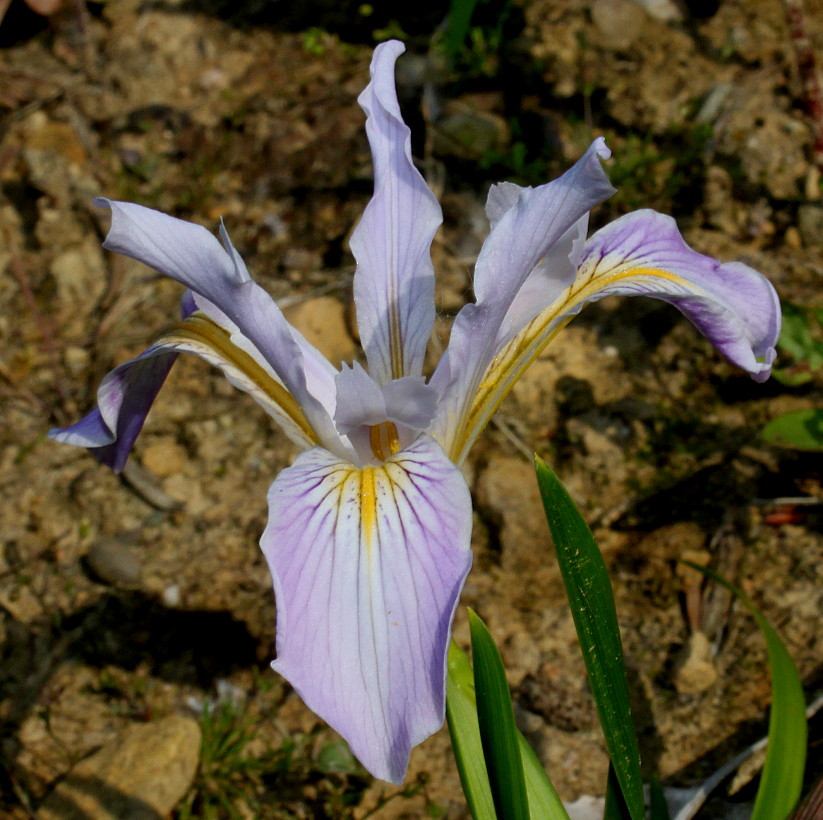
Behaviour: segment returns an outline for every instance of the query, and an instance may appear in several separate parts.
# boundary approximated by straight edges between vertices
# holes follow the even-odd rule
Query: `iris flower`
[[[439,729],[444,720],[446,657],[453,616],[470,566],[471,499],[460,465],[496,409],[529,364],[584,305],[612,294],[646,295],[671,302],[727,357],[760,381],[768,379],[781,318],[775,291],[763,276],[740,262],[721,264],[686,247],[672,219],[649,210],[628,214],[586,238],[589,210],[614,193],[600,162],[610,155],[602,137],[560,178],[533,189],[505,183],[491,187],[486,208],[491,228],[474,268],[474,300],[455,317],[447,349],[428,380],[424,374],[425,351],[435,323],[434,274],[429,247],[442,218],[439,204],[412,162],[409,130],[402,119],[394,84],[394,64],[405,48],[396,41],[377,46],[371,66],[371,81],[360,97],[374,164],[374,193],[350,241],[355,260],[354,299],[367,368],[356,362],[337,371],[283,316],[275,302],[251,277],[221,224],[218,241],[207,229],[134,204],[97,199],[113,216],[104,247],[134,258],[185,285],[181,320],[163,332],[144,353],[109,372],[98,389],[97,408],[74,426],[50,432],[53,439],[87,448],[100,461],[119,472],[178,353],[194,353],[222,370],[233,384],[250,394],[304,452],[275,478],[268,493],[269,519],[260,542],[271,572],[277,608],[275,670],[287,679],[309,706],[348,741],[353,752],[374,776],[399,784],[404,778],[411,748]]]

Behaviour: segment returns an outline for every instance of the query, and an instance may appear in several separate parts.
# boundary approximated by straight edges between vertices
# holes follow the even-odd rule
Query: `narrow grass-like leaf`
[[[564,806],[535,753],[522,734],[518,732],[518,736],[528,797],[529,809],[531,820],[569,820],[569,816]]]
[[[769,723],[767,752],[751,820],[782,820],[791,813],[801,794],[806,759],[807,723],[803,688],[795,666],[785,646],[771,625],[743,591],[713,571],[688,561],[682,562],[704,574],[730,591],[744,604],[756,621],[766,641],[772,689],[772,702]]]
[[[447,712],[448,724],[462,785],[474,820],[495,820],[495,811],[484,760],[477,718],[473,671],[467,654],[452,641],[449,650],[447,688]],[[526,784],[531,820],[569,820],[568,814],[536,755],[523,736],[518,731],[518,736]]]
[[[651,778],[649,786],[650,790],[650,816],[651,820],[670,820],[670,815],[666,799],[660,782],[657,777]]]
[[[467,655],[452,641],[449,649],[448,664],[446,713],[455,758],[463,789],[473,820],[497,820],[484,759],[476,710],[473,672]]]
[[[493,800],[498,817],[507,820],[530,820],[528,798],[518,737],[509,690],[502,661],[492,638],[484,623],[473,611],[469,610],[476,702],[480,734]]]
[[[613,767],[632,820],[641,820],[644,816],[644,802],[638,743],[632,720],[627,677],[614,599],[605,564],[592,534],[569,495],[549,466],[536,456],[538,484],[587,670],[591,688]]]
[[[447,53],[451,59],[455,58],[464,44],[478,0],[451,0],[444,37],[444,43]]]
[[[617,779],[613,764],[610,763],[607,780],[607,784],[604,809],[604,820],[632,820],[631,815]]]

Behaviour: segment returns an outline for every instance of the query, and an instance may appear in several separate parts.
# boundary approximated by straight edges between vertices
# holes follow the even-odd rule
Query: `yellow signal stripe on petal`
[[[396,300],[393,299],[390,310],[390,352],[392,372],[393,378],[398,379],[406,375],[404,350],[402,342],[402,330]]]
[[[361,533],[367,552],[367,557],[371,550],[372,540],[377,526],[377,503],[375,487],[375,468],[367,466],[359,470],[360,486],[360,492]]]
[[[604,260],[580,273],[574,283],[499,350],[485,371],[466,420],[452,446],[450,456],[459,465],[466,457],[471,447],[522,374],[573,317],[571,311],[621,280],[636,278],[657,278],[681,285],[687,290],[699,293],[691,283],[672,272],[657,268],[638,267],[620,270],[620,266],[610,266],[600,273],[598,269]]]
[[[315,445],[319,443],[317,436],[299,404],[287,389],[268,374],[254,358],[231,342],[230,334],[205,315],[198,312],[177,323],[158,337],[155,343],[173,345],[192,345],[196,348],[204,348],[214,353],[216,357],[241,373],[254,385],[294,424],[310,443]]]
[[[329,490],[329,497],[333,494],[339,515],[344,506],[353,503],[356,507],[359,520],[360,546],[365,549],[365,557],[369,560],[373,546],[379,545],[380,526],[378,497],[382,499],[384,516],[396,517],[399,506],[398,496],[403,496],[408,485],[409,477],[401,456],[378,466],[367,465],[361,469],[348,464],[341,464],[340,468],[330,474],[333,480]]]

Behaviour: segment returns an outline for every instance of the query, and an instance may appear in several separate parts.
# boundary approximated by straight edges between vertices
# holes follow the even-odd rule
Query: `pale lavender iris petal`
[[[405,47],[395,41],[378,45],[371,64],[371,81],[358,100],[367,114],[366,129],[373,156],[375,184],[374,194],[350,240],[351,249],[357,261],[354,289],[359,331],[371,373],[380,384],[404,375],[421,375],[427,345],[435,318],[433,268],[430,256],[430,245],[442,218],[440,206],[412,161],[410,131],[403,121],[394,86],[394,63]]]
[[[470,563],[471,501],[463,476],[434,441],[425,436],[381,466],[360,471],[320,449],[307,451],[277,477],[269,492],[270,521],[260,542],[272,575],[277,606],[277,658],[272,667],[290,681],[307,705],[342,735],[361,762],[376,777],[396,783],[403,781],[411,748],[439,729],[444,720],[446,657],[452,619]]]
[[[320,401],[330,416],[334,411],[334,378],[337,371],[324,355],[313,345],[294,326],[288,325],[289,331],[300,348],[303,358],[304,371],[308,392]],[[245,281],[250,280],[251,277],[243,260],[231,241],[227,230],[221,220],[219,231],[221,241],[226,251],[232,259],[238,277]],[[232,342],[247,352],[269,371],[274,372],[256,348],[234,325],[231,334]],[[214,311],[221,313],[227,322],[231,321],[214,305]]]
[[[495,349],[500,348],[554,301],[574,278],[584,250],[588,228],[589,214],[586,213],[558,239],[528,276],[515,297],[502,322],[495,339]]]
[[[615,192],[600,162],[611,155],[602,138],[598,138],[576,164],[556,180],[536,188],[521,188],[516,201],[500,215],[481,249],[475,268],[474,290],[477,303],[492,305],[500,311],[501,302],[507,309],[523,282],[560,237],[595,206]]]
[[[350,366],[343,365],[335,380],[337,401],[334,418],[338,430],[342,435],[347,435],[361,425],[375,425],[387,420],[385,398],[381,387],[357,361]]]
[[[145,421],[146,417],[178,354],[156,346],[150,348],[136,358],[117,367],[104,378],[97,392],[98,407],[74,425],[66,428],[49,430],[49,437],[59,442],[86,447],[97,460],[118,472],[123,469],[136,439]]]
[[[49,437],[60,442],[88,448],[97,460],[119,473],[123,468],[151,407],[177,357],[178,353],[160,346],[153,346],[137,357],[115,368],[103,380],[97,392],[98,406],[77,423],[66,428],[55,428],[49,431]],[[185,319],[197,309],[196,296],[188,288],[181,297],[181,315]]]
[[[102,381],[97,393],[98,407],[77,423],[67,428],[50,430],[49,436],[60,442],[88,448],[97,459],[117,472],[121,471],[150,410],[179,352],[193,353],[221,370],[232,384],[250,395],[277,422],[292,441],[305,448],[316,444],[287,412],[250,375],[209,345],[172,329],[169,333],[137,357],[114,368]],[[185,293],[182,304],[184,319],[199,306],[189,291]]]
[[[746,370],[758,381],[765,381],[769,375],[780,330],[780,307],[776,291],[763,275],[742,263],[732,262],[724,264],[691,250],[681,236],[673,218],[648,210],[642,210],[624,216],[598,231],[586,243],[579,274],[581,285],[592,282],[591,301],[613,294],[646,295],[667,301],[679,308],[730,361]]]
[[[287,322],[271,297],[250,278],[236,251],[227,251],[209,231],[202,227],[138,205],[98,198],[95,203],[112,209],[112,225],[104,244],[106,248],[134,258],[178,281],[216,306],[258,350],[300,405],[323,444],[341,454],[347,453],[348,449],[337,434],[325,404],[309,392],[304,371],[304,356]],[[227,241],[227,235],[222,231],[222,238]]]
[[[523,192],[530,189],[508,182],[500,182],[491,186],[488,193],[485,211],[490,224],[490,228],[493,229],[506,212],[514,206]]]
[[[448,347],[431,380],[442,397],[437,419],[430,431],[449,451],[453,440],[488,365],[504,337],[509,337],[520,328],[503,326],[525,282],[561,239],[573,236],[575,228],[591,208],[615,192],[600,162],[611,155],[602,138],[598,138],[576,164],[558,179],[535,189],[504,186],[491,195],[488,211],[495,224],[482,248],[475,267],[474,288],[477,302],[463,307],[454,322]],[[557,270],[540,272],[547,285],[553,281],[557,293],[574,281],[574,267],[564,261]],[[564,240],[562,257],[573,250],[571,243],[567,253]]]
[[[388,420],[419,430],[425,430],[431,422],[437,408],[438,394],[433,386],[426,383],[423,377],[410,376],[395,380],[385,385],[384,392]]]

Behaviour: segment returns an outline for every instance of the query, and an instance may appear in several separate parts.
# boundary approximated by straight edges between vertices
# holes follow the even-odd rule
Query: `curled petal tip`
[[[598,157],[603,160],[611,159],[612,153],[606,143],[605,137],[596,137],[593,143],[595,147],[595,151]]]

